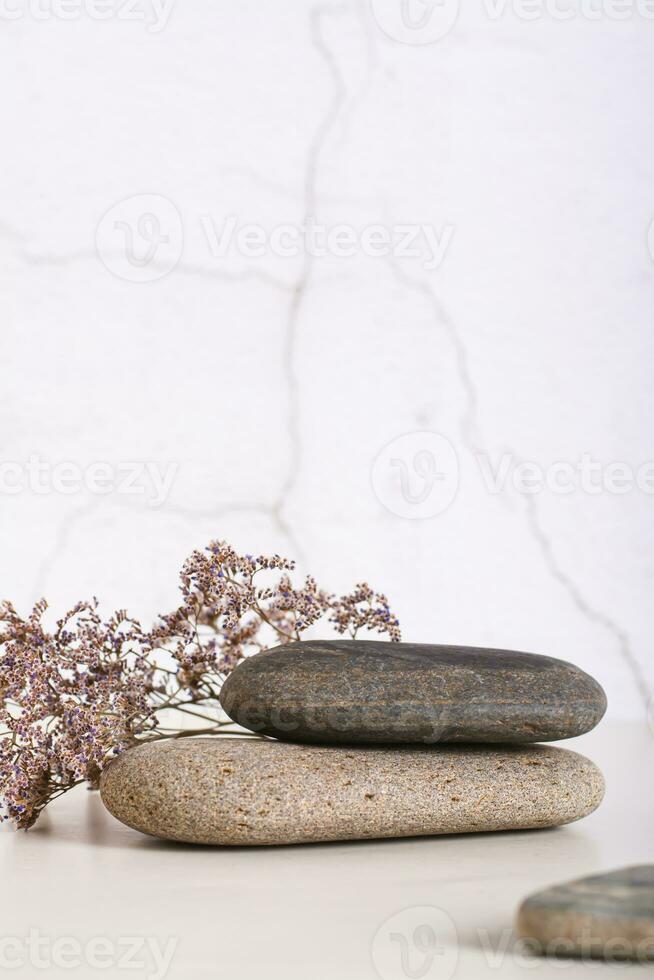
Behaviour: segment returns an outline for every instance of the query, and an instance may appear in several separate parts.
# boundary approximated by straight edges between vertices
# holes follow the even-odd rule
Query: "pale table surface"
[[[215,849],[158,842],[122,826],[104,811],[98,795],[79,789],[58,801],[31,832],[18,834],[4,826],[0,834],[1,901],[0,976],[158,979],[165,971],[152,956],[152,948],[173,954],[165,975],[169,980],[284,978],[288,980],[427,978],[473,980],[500,975],[504,980],[622,976],[651,978],[654,967],[524,959],[511,928],[520,899],[549,884],[622,865],[654,862],[653,734],[644,726],[603,724],[593,733],[564,744],[593,758],[604,771],[608,785],[605,801],[596,813],[576,824],[554,830],[274,848]],[[419,943],[430,926],[437,932],[436,954],[423,951]],[[136,968],[126,961],[129,940]]]

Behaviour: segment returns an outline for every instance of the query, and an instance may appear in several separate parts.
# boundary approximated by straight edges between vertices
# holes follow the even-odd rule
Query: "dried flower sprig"
[[[360,629],[386,634],[393,642],[400,639],[399,622],[390,610],[387,599],[362,582],[349,594],[338,597],[320,590],[311,576],[297,589],[291,579],[294,563],[278,556],[239,555],[225,542],[217,541],[191,555],[181,570],[182,603],[147,632],[122,610],[103,622],[96,601],[79,603],[49,632],[43,624],[47,605],[42,599],[25,620],[9,602],[0,603],[0,817],[24,829],[31,827],[48,803],[82,782],[96,789],[102,769],[119,753],[139,742],[198,734],[215,735],[234,730],[219,706],[218,695],[226,676],[242,658],[280,643],[299,640],[303,632],[324,618],[338,634],[355,637]]]

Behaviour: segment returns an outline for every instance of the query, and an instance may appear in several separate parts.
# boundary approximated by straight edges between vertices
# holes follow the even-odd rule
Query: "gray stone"
[[[102,801],[112,814],[128,826],[160,838],[205,844],[234,845],[284,844],[548,827],[578,820],[599,806],[604,788],[602,774],[588,759],[564,749],[542,746],[491,748],[454,746],[386,749],[317,747],[262,739],[221,737],[190,738],[144,744],[124,753],[105,770],[101,782]]]
[[[311,641],[282,645],[242,661],[227,679],[221,691],[221,704],[229,716],[246,729],[288,740],[319,743],[344,744],[466,742],[532,742],[564,739],[585,733],[597,724],[606,710],[606,698],[598,682],[574,665],[550,657],[502,650],[373,641]]]
[[[546,889],[531,896],[520,907],[517,923],[519,934],[532,944],[536,952],[552,955],[585,956],[610,960],[633,959],[639,960],[654,959],[654,865],[644,865],[596,875]]]

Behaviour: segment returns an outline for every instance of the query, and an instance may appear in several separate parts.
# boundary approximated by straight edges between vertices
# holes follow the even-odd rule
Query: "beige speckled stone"
[[[123,754],[106,769],[101,782],[102,800],[110,812],[126,825],[157,837],[204,844],[251,845],[409,836],[548,827],[568,823],[591,813],[600,803],[604,790],[603,776],[594,764],[579,754],[563,749],[541,746],[518,747],[346,748],[301,745],[268,740],[192,738],[142,745]]]

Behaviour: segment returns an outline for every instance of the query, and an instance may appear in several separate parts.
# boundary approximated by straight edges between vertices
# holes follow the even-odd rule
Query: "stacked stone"
[[[578,668],[558,659],[525,653],[473,648],[355,640],[293,643],[266,651],[242,662],[225,681],[220,699],[225,712],[242,728],[270,738],[190,738],[141,746],[124,754],[104,772],[101,794],[108,809],[127,825],[159,837],[206,844],[239,845],[278,844],[552,827],[578,820],[597,808],[605,791],[602,774],[591,761],[573,751],[534,743],[566,739],[592,730],[606,711],[606,698],[598,682]]]

